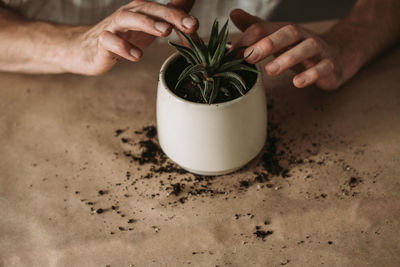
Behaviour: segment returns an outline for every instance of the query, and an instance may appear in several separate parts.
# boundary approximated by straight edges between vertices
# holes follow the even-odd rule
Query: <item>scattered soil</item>
[[[307,147],[297,147],[297,140],[288,139],[285,132],[281,127],[281,119],[276,119],[275,103],[269,99],[268,110],[268,135],[265,148],[255,160],[249,164],[251,172],[247,166],[238,171],[240,178],[232,183],[226,183],[226,177],[202,176],[189,173],[169,160],[161,150],[157,140],[157,131],[154,125],[148,125],[139,130],[119,129],[115,131],[115,136],[123,150],[115,153],[115,159],[122,158],[131,162],[126,170],[122,170],[121,180],[100,189],[96,189],[91,193],[92,199],[80,199],[90,207],[90,214],[98,214],[103,220],[110,214],[121,217],[121,222],[107,233],[114,234],[123,233],[135,230],[130,226],[135,226],[137,221],[146,219],[139,216],[137,209],[133,214],[127,212],[131,207],[125,207],[122,200],[138,194],[143,199],[155,199],[161,207],[184,205],[201,198],[217,198],[221,201],[239,197],[250,190],[279,190],[286,185],[292,183],[292,179],[302,177],[305,183],[312,182],[319,173],[309,173],[310,170],[321,170],[325,164],[334,164],[343,170],[346,174],[336,194],[323,188],[317,193],[304,192],[305,196],[310,195],[309,199],[317,201],[327,201],[336,197],[354,197],[358,195],[359,184],[363,182],[363,176],[353,167],[336,155],[330,157],[326,153],[321,155],[320,150],[321,144],[315,140],[310,141]],[[252,223],[258,223],[253,232],[256,239],[265,241],[269,235],[275,233],[268,220],[258,221],[255,214],[237,212],[231,219],[237,221],[248,219]],[[156,234],[161,229],[154,225],[153,229]],[[84,194],[74,190],[76,196],[80,197]],[[363,155],[358,148],[354,155]],[[305,134],[302,138],[309,138]],[[302,171],[303,165],[306,170]]]
[[[101,208],[100,208],[96,210],[96,213],[99,214],[103,213],[105,211]]]
[[[176,87],[177,82],[179,76],[182,72],[188,65],[183,57],[178,57],[166,70],[165,76],[166,82],[171,91],[178,96],[186,100],[197,103],[205,103],[200,91],[196,84],[189,78],[187,78],[181,82],[177,88]],[[221,103],[229,101],[237,98],[242,95],[233,87],[228,83],[221,82],[221,86],[229,90],[230,95],[228,96],[221,92],[218,94],[214,103]],[[245,71],[237,71],[236,73],[241,76],[244,80],[248,88],[252,88],[257,78],[257,74],[251,72]],[[255,65],[243,63],[247,65],[255,68]]]
[[[348,182],[348,183],[350,187],[350,188],[354,188],[355,187],[360,183],[363,181],[359,178],[355,177],[351,177]]]
[[[263,240],[268,236],[273,234],[273,231],[267,230],[269,231],[260,230],[258,230],[253,233],[253,234],[257,236],[255,237],[261,238]]]

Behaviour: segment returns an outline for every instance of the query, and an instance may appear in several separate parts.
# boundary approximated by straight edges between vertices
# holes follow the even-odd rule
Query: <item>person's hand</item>
[[[119,9],[111,15],[92,27],[86,28],[75,39],[75,47],[79,52],[77,57],[80,60],[74,60],[70,65],[70,71],[72,72],[90,75],[96,75],[101,74],[107,71],[121,58],[136,62],[140,60],[143,54],[143,49],[149,45],[156,37],[164,37],[169,35],[174,27],[175,28],[189,34],[197,30],[198,20],[186,13],[190,10],[195,0],[171,0],[168,5],[164,5],[153,2],[142,0],[135,0]]]
[[[301,27],[290,23],[277,23],[267,22],[257,17],[251,15],[239,9],[236,9],[231,12],[231,18],[234,23],[243,33],[239,40],[232,47],[245,46],[249,46],[244,52],[244,57],[252,53],[246,62],[254,64],[274,54],[277,57],[265,66],[266,73],[271,76],[277,76],[289,69],[293,69],[298,73],[293,79],[293,84],[300,89],[315,83],[320,88],[324,90],[333,90],[337,88],[342,84],[340,63],[338,60],[338,50],[334,45],[330,45],[324,38]]]

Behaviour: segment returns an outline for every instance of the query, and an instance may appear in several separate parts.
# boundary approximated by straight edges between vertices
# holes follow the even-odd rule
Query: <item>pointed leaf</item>
[[[218,94],[219,89],[220,79],[215,79],[213,85],[213,89],[212,87],[211,94],[209,100],[208,104],[209,103],[210,104],[214,103],[215,100]]]
[[[192,80],[196,83],[201,83],[201,81],[200,77],[196,74],[192,74],[188,75],[190,76]]]
[[[187,47],[176,44],[170,41],[168,43],[176,48],[181,55],[185,58],[188,63],[193,65],[198,64],[200,63],[193,51],[188,48]]]
[[[242,95],[244,95],[244,93],[242,89],[246,90],[247,87],[245,83],[241,77],[237,74],[233,72],[226,72],[222,73],[219,73],[213,76],[216,77],[220,77],[224,78],[229,82],[236,85],[235,87],[237,88]],[[242,88],[238,88],[238,86],[240,87]]]
[[[201,73],[207,72],[206,71],[202,65],[200,64],[197,65],[193,65],[195,66],[190,65],[184,69],[184,70],[178,78],[178,81],[175,87],[176,88],[177,88],[181,81],[185,79],[187,77],[192,74]]]
[[[206,72],[206,70],[203,65],[199,64],[195,65],[190,65],[186,68],[184,70],[181,74],[178,79],[180,80],[181,79],[185,76],[185,77],[191,74],[197,73],[200,72]]]
[[[213,81],[211,80],[207,81],[206,79],[204,82],[204,95],[206,99],[213,87]],[[206,101],[207,104],[210,101]]]
[[[244,92],[245,88],[243,88],[241,84],[238,83],[233,80],[229,80],[229,83],[231,83],[231,85],[237,89],[241,95],[242,95],[246,94]]]
[[[210,66],[215,67],[213,66],[220,62],[224,55],[225,54],[226,44],[229,32],[226,32],[225,36],[222,42],[219,43],[217,48],[215,52],[211,61],[210,62]],[[217,66],[216,66],[217,68],[219,67]]]
[[[214,54],[217,44],[218,31],[219,29],[219,24],[217,20],[215,20],[213,24],[210,36],[210,39],[208,45],[208,51],[212,54]]]
[[[247,48],[247,46],[240,46],[235,48],[225,55],[222,61],[225,62],[227,62],[235,59],[237,55],[240,50],[243,50]]]
[[[234,66],[228,70],[233,71],[247,71],[252,72],[257,74],[261,73],[256,69],[254,68],[244,64],[239,64],[235,66]]]
[[[206,58],[204,54],[198,45],[194,42],[192,38],[186,35],[185,33],[181,32],[180,32],[185,39],[189,44],[193,50],[196,56],[200,62],[207,63],[207,62]]]
[[[205,88],[202,87],[206,85],[204,83],[200,83],[198,84],[197,85],[200,91],[202,96],[205,103],[207,103],[207,99],[205,95]]]
[[[228,97],[229,95],[230,97],[230,93],[228,89],[224,87],[220,87],[220,91],[223,92],[224,95]]]
[[[218,44],[222,42],[225,36],[225,32],[226,33],[229,20],[228,18],[227,20],[221,29],[221,31],[219,33],[217,41]]]
[[[242,59],[232,60],[234,61],[227,62],[223,64],[218,68],[217,72],[223,72],[227,70],[231,71],[231,69],[229,69],[236,65],[240,64],[244,61],[243,57]]]
[[[229,63],[225,63],[225,64],[221,66],[218,70],[218,72],[229,71],[248,71],[259,74],[259,71],[254,68],[244,64],[234,64],[230,66],[231,65],[225,65]]]

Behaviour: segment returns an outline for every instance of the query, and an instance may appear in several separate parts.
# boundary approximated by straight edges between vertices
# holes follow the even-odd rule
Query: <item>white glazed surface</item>
[[[265,92],[259,75],[255,84],[246,95],[231,101],[212,105],[189,102],[177,96],[168,89],[164,77],[167,66],[179,55],[176,53],[168,58],[161,68],[157,96],[157,122],[159,143],[165,154],[177,164],[191,172],[204,175],[217,175],[231,172],[243,166],[254,158],[263,148],[266,138],[267,114]]]

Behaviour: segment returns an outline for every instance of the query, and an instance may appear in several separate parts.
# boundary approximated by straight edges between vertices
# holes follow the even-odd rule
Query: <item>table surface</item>
[[[267,266],[400,266],[400,234],[400,183],[400,47],[393,49],[369,65],[338,91],[327,93],[314,88],[296,89],[291,84],[292,72],[277,78],[263,77],[269,104],[269,138],[264,152],[247,166],[234,174],[208,178],[182,173],[155,149],[148,151],[149,145],[157,140],[147,126],[155,125],[155,102],[158,71],[162,63],[173,50],[165,44],[154,44],[147,52],[142,62],[137,64],[121,63],[106,75],[99,77],[85,77],[71,74],[55,75],[27,75],[0,73],[0,252],[0,266]],[[155,154],[159,162],[140,162],[143,151]],[[332,22],[307,25],[317,31],[325,31]]]

